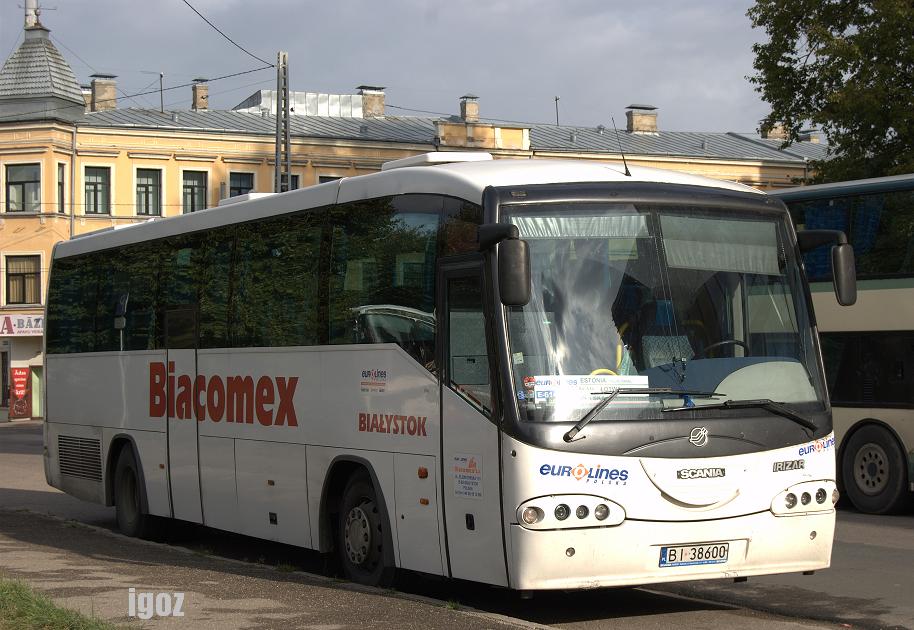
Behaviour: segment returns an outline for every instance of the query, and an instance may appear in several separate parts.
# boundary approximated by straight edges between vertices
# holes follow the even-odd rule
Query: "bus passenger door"
[[[507,586],[499,477],[500,469],[497,427],[492,416],[492,386],[489,367],[491,350],[486,334],[482,263],[481,257],[475,256],[443,266],[439,274],[439,327],[441,362],[442,482],[448,556],[451,577]]]
[[[174,518],[198,523],[202,522],[202,517],[198,457],[198,424],[193,391],[197,373],[195,342],[196,338],[195,313],[192,308],[167,310],[165,316],[165,338],[167,350],[167,418],[169,484]]]

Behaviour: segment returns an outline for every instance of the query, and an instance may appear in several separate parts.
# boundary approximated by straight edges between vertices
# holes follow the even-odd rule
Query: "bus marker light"
[[[428,476],[428,469],[425,467],[419,467],[418,470],[418,478],[422,479],[426,479]]]
[[[839,489],[835,488],[832,493],[832,501],[833,505],[838,503],[836,502],[838,502],[840,498],[840,494]]]
[[[594,515],[596,519],[601,521],[606,519],[609,514],[609,507],[604,504],[598,504],[594,509]]]
[[[420,498],[419,501],[420,504],[424,506],[425,506],[429,505],[429,499],[425,498]]]
[[[556,518],[560,521],[567,519],[570,514],[570,508],[565,504],[559,504],[555,509],[554,514]]]
[[[588,507],[584,505],[581,505],[577,507],[575,514],[579,519],[583,519],[587,517],[589,513]]]
[[[803,506],[808,505],[811,501],[811,497],[809,493],[807,492],[803,492],[800,500]]]
[[[795,507],[797,503],[797,499],[796,495],[792,493],[788,493],[785,497],[785,504],[787,509],[791,509]]]
[[[522,517],[525,523],[531,525],[537,523],[540,519],[540,510],[535,507],[528,507],[524,509]]]
[[[575,549],[572,547],[570,547],[566,549],[566,556],[569,557],[573,557],[575,554]]]
[[[811,531],[809,535],[810,540],[814,540],[817,536],[817,532],[815,531]]]
[[[824,504],[827,498],[827,494],[824,488],[819,488],[816,493],[815,497],[818,504]]]

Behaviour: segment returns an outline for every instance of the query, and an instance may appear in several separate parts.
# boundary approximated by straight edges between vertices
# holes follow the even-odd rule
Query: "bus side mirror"
[[[855,304],[857,297],[855,263],[855,259],[852,245],[848,243],[843,243],[832,247],[831,256],[834,288],[837,301],[842,306],[850,306]]]
[[[520,239],[510,239],[502,241],[499,245],[498,256],[498,284],[501,302],[506,306],[524,306],[529,302],[531,293],[531,272],[528,243]]]

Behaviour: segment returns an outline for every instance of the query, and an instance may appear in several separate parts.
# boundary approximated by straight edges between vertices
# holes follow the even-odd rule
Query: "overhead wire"
[[[275,65],[255,55],[236,42],[217,27],[208,19],[186,0],[181,0],[211,27],[215,30],[233,45],[253,58],[271,67],[275,67]]]

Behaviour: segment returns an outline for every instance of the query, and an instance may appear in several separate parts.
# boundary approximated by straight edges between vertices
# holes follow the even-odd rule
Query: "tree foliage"
[[[765,30],[769,41],[753,45],[755,74],[749,77],[764,100],[770,104],[771,112],[762,122],[763,129],[783,124],[790,142],[798,140],[801,128],[809,124],[820,127],[830,144],[830,159],[814,164],[820,181],[833,181],[914,172],[914,0],[758,0],[748,13],[754,27]]]

